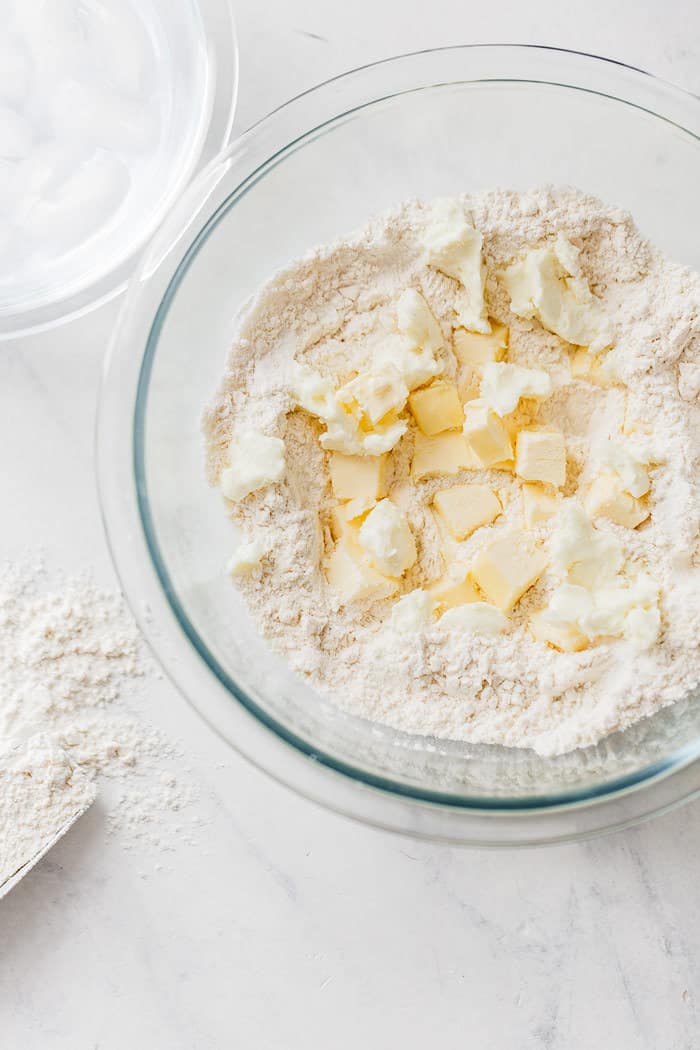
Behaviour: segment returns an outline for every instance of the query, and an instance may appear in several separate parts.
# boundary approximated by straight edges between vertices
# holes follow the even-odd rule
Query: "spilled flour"
[[[634,531],[606,521],[595,522],[600,531],[616,537],[628,562],[650,573],[659,589],[660,633],[652,647],[639,652],[622,639],[603,639],[580,652],[559,652],[534,639],[528,625],[532,613],[545,604],[557,581],[549,570],[514,608],[507,632],[489,638],[429,625],[418,633],[399,633],[391,623],[391,600],[344,604],[327,583],[322,568],[332,543],[328,524],[333,502],[318,421],[299,409],[292,393],[301,365],[342,381],[368,367],[386,335],[398,296],[409,287],[420,291],[440,325],[445,345],[439,353],[445,378],[463,383],[452,341],[462,292],[456,281],[426,264],[423,236],[430,207],[411,201],[345,241],[314,251],[272,278],[243,313],[219,394],[205,417],[208,479],[217,484],[234,434],[253,429],[285,440],[286,477],[227,507],[244,540],[259,542],[265,552],[259,567],[237,581],[261,633],[288,661],[292,669],[346,711],[416,734],[531,748],[549,755],[588,745],[678,699],[700,681],[700,503],[698,465],[700,447],[700,278],[670,261],[641,237],[628,214],[578,192],[545,190],[521,194],[499,191],[462,199],[468,216],[483,238],[487,315],[510,328],[509,362],[549,372],[555,391],[539,408],[538,423],[555,426],[566,438],[567,481],[561,495],[573,503],[596,473],[596,450],[609,435],[635,427],[652,449],[650,519]],[[571,372],[572,348],[537,322],[514,315],[500,273],[524,252],[551,242],[561,232],[579,249],[582,271],[613,325],[615,339],[606,359],[607,383]],[[392,454],[389,496],[404,511],[416,540],[418,559],[401,580],[402,594],[426,585],[443,571],[440,537],[430,502],[445,478],[414,479],[409,474],[416,429],[411,426]],[[454,479],[496,484],[504,506],[502,516],[459,545],[468,560],[489,535],[495,536],[522,522],[517,479],[503,470],[471,470]],[[535,528],[536,541],[546,550],[554,525],[550,520]]]
[[[90,803],[99,784],[112,784],[106,821],[126,846],[144,840],[166,849],[177,839],[177,813],[197,796],[182,763],[182,752],[160,733],[133,714],[122,696],[126,686],[132,703],[153,677],[153,670],[143,650],[141,639],[118,594],[97,589],[89,580],[49,575],[40,563],[0,566],[0,884],[75,812]]]

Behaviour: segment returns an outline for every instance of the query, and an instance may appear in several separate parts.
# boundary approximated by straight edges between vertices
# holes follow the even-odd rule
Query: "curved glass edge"
[[[203,13],[204,37],[211,64],[216,76],[216,86],[213,94],[212,115],[189,174],[173,200],[173,206],[182,194],[198,179],[202,172],[231,140],[238,96],[240,68],[238,38],[231,0],[198,0],[200,8],[218,8],[215,29],[210,28],[208,20]],[[76,320],[105,305],[125,292],[133,275],[135,264],[162,224],[168,222],[172,209],[163,216],[160,223],[115,270],[94,284],[66,298],[57,300],[42,309],[40,318],[31,321],[26,317],[30,311],[17,314],[17,327],[0,330],[0,343],[47,331]],[[226,32],[221,31],[221,22],[226,23]]]
[[[151,558],[151,566],[156,573],[159,585],[180,630],[186,634],[198,659],[203,661],[229,695],[233,695],[258,723],[272,731],[295,752],[349,779],[386,794],[403,797],[408,801],[423,803],[436,807],[474,812],[488,811],[493,815],[515,811],[523,815],[540,813],[546,809],[551,811],[599,802],[609,801],[652,781],[656,782],[682,770],[694,761],[700,753],[700,741],[684,748],[636,773],[617,778],[595,790],[563,793],[546,798],[520,799],[511,802],[463,796],[459,798],[437,792],[428,792],[392,780],[374,776],[325,755],[281,726],[253,703],[221,669],[191,627],[175,595],[156,544],[143,482],[143,421],[152,356],[158,332],[172,297],[190,262],[212,226],[221,217],[222,209],[233,206],[234,200],[259,172],[297,141],[292,138],[250,171],[232,194],[216,208],[213,214],[176,265],[145,340],[147,347],[136,382],[138,392],[134,412],[134,429],[129,438],[133,457],[132,464],[135,471],[130,480],[136,500],[136,512],[141,533],[140,539],[145,543]],[[237,141],[232,148],[210,167],[212,169],[223,164],[230,165],[237,159],[250,161],[250,155],[244,158],[244,146],[260,123]],[[106,530],[118,573],[120,569],[120,559],[116,549],[119,545],[110,534],[109,515],[107,511],[108,498],[100,484]],[[119,346],[119,332],[113,342],[105,375],[102,396],[103,404],[107,399],[111,369],[114,365]],[[126,327],[132,313],[138,290],[143,291],[140,274],[135,278],[131,296],[125,307],[121,329]],[[543,49],[533,46],[526,48],[532,51],[556,53],[605,64],[609,61],[580,53],[563,51],[559,49]],[[297,103],[302,102],[315,94],[320,88],[314,88],[269,115],[262,123],[269,122],[272,116],[283,114]],[[501,47],[509,52],[525,50],[516,45],[472,45],[469,49],[482,51]],[[236,744],[211,718],[204,714],[196,701],[191,701],[196,710],[236,748]],[[652,83],[659,83],[650,75],[620,63],[609,63],[638,76],[648,77]],[[191,223],[189,217],[183,216],[184,222],[181,229],[179,225],[175,241],[181,241]],[[402,56],[364,68],[376,69],[400,62],[411,56]],[[696,97],[667,84],[668,90],[687,102]],[[336,84],[354,76],[357,70],[326,83]],[[197,211],[208,205],[211,191],[206,191]],[[168,225],[169,241],[175,221],[172,215]],[[450,48],[443,51],[462,52],[468,48]],[[643,814],[632,817],[630,822],[644,818]],[[364,822],[377,823],[366,816],[362,816]],[[158,656],[159,644],[151,638]],[[260,766],[269,773],[276,776],[266,765]],[[98,435],[98,446],[104,447],[104,442]],[[693,786],[686,797],[690,797],[696,790]],[[668,808],[676,803],[672,801],[662,808]],[[602,829],[598,828],[590,831],[593,835]],[[144,344],[143,331],[139,346]],[[282,783],[289,783],[289,778],[283,778]],[[418,52],[429,56],[434,52]],[[146,628],[146,634],[150,637],[152,633]],[[243,751],[244,757],[252,757]],[[410,834],[419,834],[414,829]],[[307,129],[304,136],[312,132]],[[615,823],[610,827],[623,825]],[[683,126],[691,134],[696,134]],[[328,804],[327,800],[317,800]]]

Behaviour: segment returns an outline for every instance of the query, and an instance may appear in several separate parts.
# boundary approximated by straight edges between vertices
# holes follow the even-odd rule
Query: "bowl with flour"
[[[272,114],[230,147],[177,206],[149,248],[129,292],[107,366],[99,423],[100,488],[110,544],[127,594],[158,656],[186,697],[224,738],[262,768],[307,796],[371,824],[456,842],[517,844],[561,840],[624,825],[688,798],[700,787],[696,561],[700,262],[692,221],[700,163],[698,100],[633,69],[551,48],[456,47],[390,60],[328,82]],[[327,386],[354,411],[377,361],[401,378],[354,430],[327,408]],[[366,505],[354,498],[359,475],[332,474],[369,453],[388,457],[387,474]],[[518,307],[516,289],[549,266],[568,297],[557,314],[531,290]],[[471,441],[505,441],[501,457],[462,462],[466,431]],[[455,262],[448,227],[463,246],[478,244],[476,269]],[[460,419],[434,430],[435,399]],[[478,522],[460,490],[481,501]],[[352,557],[364,543],[361,576]]]

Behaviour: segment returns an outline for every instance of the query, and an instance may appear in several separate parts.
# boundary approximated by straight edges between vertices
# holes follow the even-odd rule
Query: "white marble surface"
[[[620,1050],[689,1050],[699,1045],[700,907],[696,864],[700,863],[700,807],[693,805],[641,828],[587,844],[516,853],[464,851],[415,843],[354,825],[294,797],[231,754],[163,682],[149,699],[153,719],[188,741],[202,789],[201,813],[209,824],[204,847],[179,849],[166,860],[146,850],[126,852],[104,832],[104,810],[98,805],[0,906],[0,1045],[6,1050],[197,1050],[237,1047],[277,1050],[445,1045],[504,1050],[586,1050],[599,1045]],[[237,8],[242,55],[240,129],[297,91],[349,67],[396,52],[456,42],[503,41],[543,42],[605,54],[644,67],[700,93],[700,10],[695,0],[603,0],[515,3],[442,0],[337,4],[322,0],[241,0]],[[89,567],[106,583],[114,582],[100,527],[93,480],[92,427],[100,359],[116,310],[111,307],[55,334],[0,347],[0,462],[4,481],[0,533],[4,552],[44,544],[52,561],[69,569]]]

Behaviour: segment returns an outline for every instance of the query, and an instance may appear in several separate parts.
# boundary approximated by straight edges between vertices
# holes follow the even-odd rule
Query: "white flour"
[[[700,450],[700,278],[669,261],[642,239],[627,214],[577,192],[541,190],[523,194],[501,191],[464,199],[474,226],[483,233],[488,314],[511,327],[510,362],[547,368],[558,389],[542,406],[540,418],[566,432],[570,466],[565,496],[593,475],[595,443],[631,419],[651,428],[650,439],[660,463],[652,472],[651,522],[634,531],[602,523],[622,541],[628,558],[646,564],[662,588],[663,633],[649,652],[635,654],[622,642],[604,642],[580,653],[558,653],[533,640],[525,624],[531,612],[542,605],[553,582],[547,573],[516,607],[511,632],[491,639],[430,629],[420,635],[398,635],[389,625],[390,601],[344,609],[326,584],[319,563],[330,538],[326,527],[331,500],[316,422],[294,408],[290,385],[296,361],[338,378],[368,365],[382,332],[382,318],[405,288],[420,289],[448,337],[455,317],[457,283],[426,267],[420,238],[427,212],[423,204],[412,202],[374,223],[358,236],[313,252],[272,279],[244,314],[218,398],[205,417],[210,481],[217,481],[234,427],[250,426],[286,440],[287,479],[229,508],[247,540],[259,540],[268,553],[258,571],[239,583],[261,632],[298,673],[347,711],[411,732],[463,740],[532,747],[547,755],[585,746],[681,697],[700,680],[700,502],[697,479]],[[608,356],[621,382],[607,390],[570,376],[564,344],[537,324],[514,317],[497,274],[519,254],[561,230],[581,251],[583,270],[616,326],[615,347]],[[395,451],[392,498],[404,508],[419,546],[419,561],[402,582],[406,592],[440,575],[439,542],[429,505],[440,479],[414,483],[408,475],[413,439],[409,432]],[[488,529],[494,535],[520,519],[520,501],[510,498],[502,517]],[[491,480],[507,495],[518,483],[505,472],[483,471],[468,480]],[[446,377],[455,376],[456,361],[449,350],[442,352]],[[483,541],[483,530],[462,545],[467,554]]]
[[[166,848],[173,843],[173,831],[166,818],[180,809],[196,794],[181,766],[181,753],[158,732],[133,716],[120,695],[126,682],[133,697],[150,670],[138,632],[124,609],[119,595],[100,590],[88,581],[47,576],[40,563],[0,567],[0,884],[75,812],[92,799],[97,779],[109,778],[117,789],[106,818],[127,845],[141,838]]]

